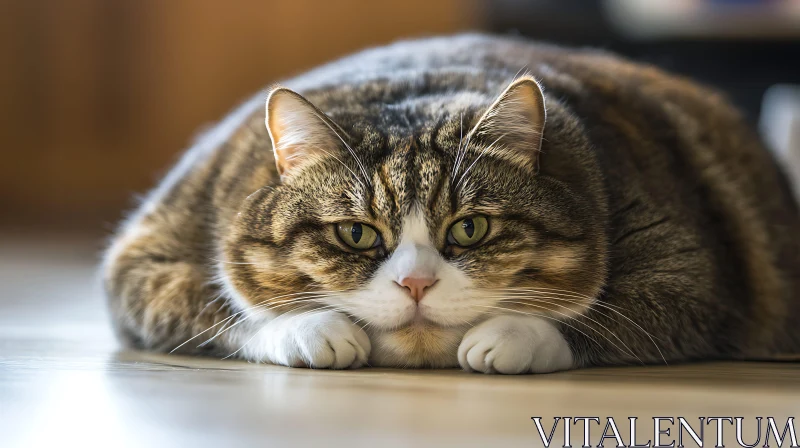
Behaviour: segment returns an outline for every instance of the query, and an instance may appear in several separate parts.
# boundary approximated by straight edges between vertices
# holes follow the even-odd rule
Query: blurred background
[[[132,203],[133,194],[147,192],[200,130],[217,120],[240,101],[266,85],[364,47],[387,43],[397,39],[472,30],[520,35],[553,42],[606,48],[698,79],[727,91],[755,125],[760,121],[766,139],[780,154],[800,154],[800,1],[792,0],[597,0],[478,0],[286,1],[240,0],[226,2],[211,0],[0,0],[0,152],[0,237],[39,236],[89,237],[93,242],[108,234]]]

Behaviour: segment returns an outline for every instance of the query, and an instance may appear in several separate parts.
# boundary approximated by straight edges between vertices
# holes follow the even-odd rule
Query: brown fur
[[[335,123],[364,166],[367,176],[342,147],[338,159],[324,156],[281,181],[264,121],[263,94],[248,102],[200,141],[122,227],[109,250],[104,267],[105,286],[118,330],[133,345],[156,350],[230,354],[241,344],[225,334],[198,348],[198,344],[242,319],[230,288],[253,306],[265,302],[286,311],[304,304],[279,298],[302,291],[346,291],[360,287],[398,243],[402,219],[416,202],[424,205],[435,245],[482,288],[556,288],[573,292],[569,300],[508,304],[513,310],[545,310],[559,321],[579,366],[717,358],[761,358],[800,351],[800,333],[792,326],[800,317],[800,217],[782,174],[750,127],[719,93],[657,70],[593,50],[572,50],[515,40],[469,35],[403,43],[355,55],[287,82]],[[541,151],[522,163],[504,147],[488,152],[489,135],[475,133],[459,172],[452,172],[464,137],[522,68],[544,86],[547,114]],[[431,329],[405,328],[376,339],[390,338],[407,349],[393,362],[398,365],[454,366],[458,340]],[[472,251],[446,246],[447,229],[456,220],[477,212],[494,217],[484,244]],[[385,246],[357,254],[338,242],[331,223],[348,219],[367,222],[381,233]],[[226,319],[225,323],[187,345],[180,344]],[[632,352],[622,350],[611,341],[624,341]],[[454,187],[473,161],[466,180]]]

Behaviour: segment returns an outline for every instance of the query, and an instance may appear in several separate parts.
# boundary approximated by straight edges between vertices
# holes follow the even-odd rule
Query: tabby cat
[[[720,94],[681,78],[595,50],[573,50],[516,39],[471,35],[402,42],[365,51],[311,71],[248,101],[199,140],[121,227],[110,246],[101,269],[117,332],[130,346],[158,351],[229,357],[296,367],[344,369],[365,366],[461,368],[486,373],[538,373],[600,365],[659,364],[701,359],[759,359],[800,352],[800,215],[786,180],[756,134]]]

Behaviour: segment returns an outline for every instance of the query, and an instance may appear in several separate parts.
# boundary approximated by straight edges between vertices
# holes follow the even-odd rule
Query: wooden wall
[[[118,219],[133,193],[146,191],[204,125],[222,117],[236,103],[266,85],[352,51],[404,37],[446,33],[480,27],[475,2],[454,0],[338,0],[334,1],[202,0],[0,0],[0,152],[0,226],[67,228],[98,232]]]

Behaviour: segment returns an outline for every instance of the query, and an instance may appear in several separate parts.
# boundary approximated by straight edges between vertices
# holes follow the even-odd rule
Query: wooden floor
[[[800,363],[712,363],[664,367],[596,369],[537,376],[501,377],[450,371],[406,371],[367,369],[356,371],[321,371],[119,351],[107,326],[104,305],[94,279],[94,253],[77,245],[51,243],[34,245],[4,241],[0,243],[0,447],[79,446],[122,447],[205,446],[222,448],[240,446],[473,446],[477,447],[542,446],[531,416],[542,416],[549,429],[553,416],[613,416],[627,430],[627,418],[634,415],[646,421],[655,416],[689,417],[710,416],[779,417],[800,416]],[[576,427],[572,445],[580,447],[582,434]],[[651,439],[653,422],[649,423],[641,440]]]

